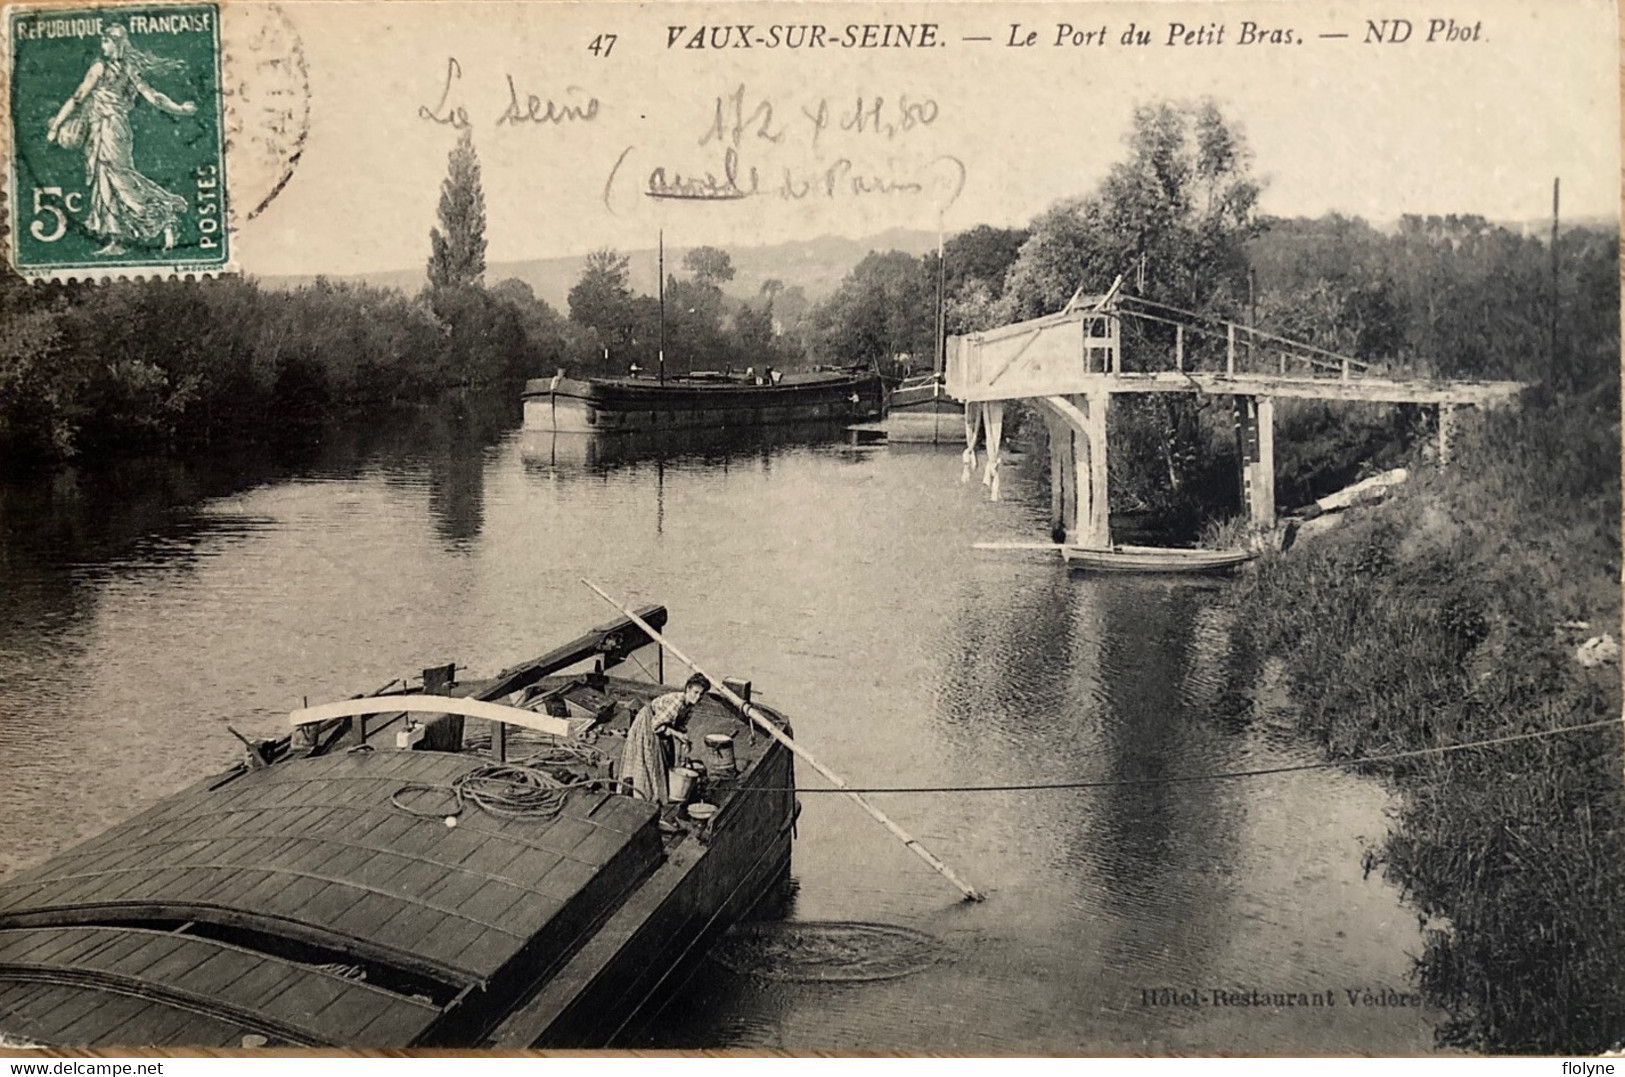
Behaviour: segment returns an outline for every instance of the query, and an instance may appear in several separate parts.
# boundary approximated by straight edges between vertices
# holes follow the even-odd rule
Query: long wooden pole
[[[885,827],[907,847],[960,890],[969,901],[983,901],[985,896],[963,881],[944,863],[857,792],[850,790],[846,781],[819,761],[780,730],[767,716],[733,692],[720,680],[707,672],[634,612],[621,604],[589,580],[581,579],[583,583],[636,624],[650,637],[695,672],[705,676],[715,689],[767,734],[805,761]]]

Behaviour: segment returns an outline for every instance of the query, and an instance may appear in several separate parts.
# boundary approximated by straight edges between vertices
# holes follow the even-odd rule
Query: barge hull
[[[658,384],[629,381],[580,381],[568,378],[544,380],[528,384],[524,399],[524,429],[559,433],[601,433],[761,426],[825,421],[860,421],[880,414],[880,386],[877,378],[844,376],[806,381],[786,381],[778,386]]]
[[[487,1045],[498,1048],[595,1048],[632,1045],[719,936],[730,925],[747,915],[789,871],[795,811],[793,758],[786,748],[775,745],[741,782],[727,811],[719,816],[707,847],[686,841],[536,995],[493,1031]]]

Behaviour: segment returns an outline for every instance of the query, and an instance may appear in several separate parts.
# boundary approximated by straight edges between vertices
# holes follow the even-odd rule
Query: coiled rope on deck
[[[604,779],[593,777],[566,782],[538,767],[521,763],[488,763],[475,768],[446,784],[428,783],[407,783],[391,795],[392,806],[418,818],[453,818],[461,815],[470,802],[489,814],[499,817],[539,820],[556,817],[563,808],[570,790],[597,784]],[[421,794],[433,794],[451,800],[449,807],[430,811],[404,802]]]

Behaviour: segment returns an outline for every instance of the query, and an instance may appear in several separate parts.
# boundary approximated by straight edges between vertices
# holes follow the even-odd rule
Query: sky
[[[449,153],[464,117],[482,166],[490,262],[557,257],[603,247],[650,248],[662,229],[670,246],[746,246],[834,234],[860,238],[894,227],[954,232],[981,223],[1020,225],[1059,199],[1090,193],[1117,159],[1137,103],[1211,96],[1247,137],[1267,214],[1314,216],[1333,211],[1389,222],[1405,213],[1475,213],[1506,221],[1549,215],[1552,179],[1561,176],[1564,217],[1618,215],[1619,134],[1614,11],[1596,0],[1384,3],[696,4],[302,1],[274,9],[250,2],[228,6],[221,21],[229,55],[225,83],[247,100],[291,102],[304,136],[297,165],[283,168],[298,131],[255,131],[273,112],[247,109],[230,165],[242,268],[260,274],[353,273],[422,265]],[[911,46],[861,48],[865,26],[886,46],[885,24],[910,27]],[[649,198],[650,193],[749,193],[739,198]],[[1122,43],[1129,30],[1146,31],[1148,44]],[[1248,23],[1263,40],[1242,43]]]

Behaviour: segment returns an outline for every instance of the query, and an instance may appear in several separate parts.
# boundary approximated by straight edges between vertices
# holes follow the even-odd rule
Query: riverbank
[[[1403,752],[1620,717],[1620,671],[1616,662],[1587,667],[1576,653],[1586,638],[1620,635],[1620,502],[1618,381],[1606,378],[1590,391],[1560,399],[1535,391],[1520,411],[1469,417],[1446,470],[1421,464],[1413,481],[1382,506],[1362,511],[1337,530],[1267,559],[1234,596],[1253,647],[1283,661],[1302,731],[1336,760]],[[1610,728],[1370,766],[1395,785],[1404,806],[1384,843],[1368,853],[1367,864],[1400,885],[1428,921],[1427,945],[1416,966],[1421,987],[1453,1017],[1438,1033],[1443,1043],[1491,1052],[1592,1053],[1625,1041],[1625,1000],[1618,991],[1618,956],[1625,951],[1625,802],[1621,726]]]
[[[565,338],[564,321],[521,287],[447,288],[410,297],[398,292],[324,281],[290,292],[262,288],[250,278],[202,282],[161,280],[32,287],[0,268],[0,320],[9,330],[0,346],[0,470],[10,477],[70,462],[101,466],[142,455],[230,450],[245,441],[279,448],[318,436],[324,424],[365,422],[402,405],[440,406],[447,397],[490,395],[515,399],[524,379],[561,366]]]

